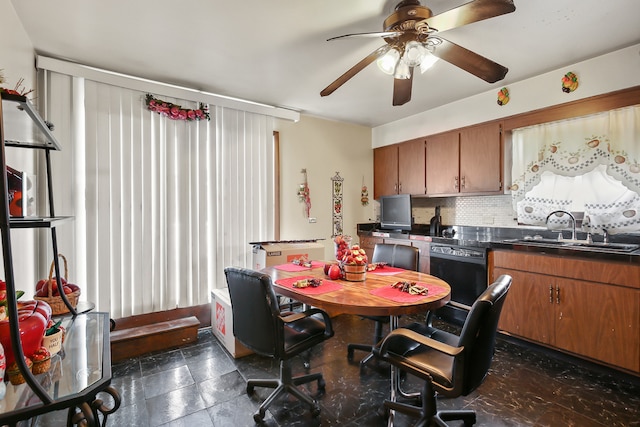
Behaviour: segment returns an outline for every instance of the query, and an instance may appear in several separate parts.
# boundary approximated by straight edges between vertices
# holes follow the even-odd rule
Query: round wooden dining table
[[[324,273],[324,262],[313,262],[310,268],[290,264],[268,267],[260,271],[271,276],[275,293],[311,306],[321,308],[332,315],[349,314],[376,316],[390,316],[390,330],[398,328],[398,317],[402,315],[415,314],[424,314],[428,311],[437,309],[445,305],[450,299],[451,288],[445,281],[428,274],[385,266],[366,273],[365,281],[330,280]],[[399,282],[413,283],[427,290],[426,295],[412,295],[391,286]],[[392,365],[391,370],[391,400],[395,401],[397,393],[405,394],[399,389],[399,372]],[[318,287],[296,288],[295,283],[310,278],[322,280]],[[393,424],[393,413],[390,413],[389,424]]]

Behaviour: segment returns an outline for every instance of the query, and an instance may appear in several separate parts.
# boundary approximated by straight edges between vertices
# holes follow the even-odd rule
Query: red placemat
[[[374,270],[368,271],[370,273],[380,275],[392,275],[401,273],[407,270],[404,269],[395,267],[387,266],[385,266],[381,268],[379,267]]]
[[[322,279],[320,286],[316,287],[297,288],[293,287],[293,283],[297,281],[306,279],[315,278],[312,276],[299,276],[295,277],[275,280],[277,284],[291,289],[297,292],[308,294],[321,294],[330,292],[342,289],[342,285],[336,282],[330,281],[331,280]]]
[[[417,282],[416,284],[428,289],[428,295],[412,295],[399,289],[388,286],[383,287],[372,290],[370,293],[377,296],[397,302],[414,302],[447,292],[446,289],[438,285],[424,283],[422,282]]]
[[[317,268],[324,267],[324,263],[316,261],[311,261],[311,267],[307,267],[291,263],[283,264],[275,266],[274,268],[283,271],[291,272],[295,272],[309,270],[313,268]]]

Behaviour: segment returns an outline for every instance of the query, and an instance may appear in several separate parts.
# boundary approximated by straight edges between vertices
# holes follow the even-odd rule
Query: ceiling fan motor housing
[[[383,23],[384,31],[404,31],[404,34],[397,37],[389,37],[384,39],[388,44],[395,45],[402,45],[407,42],[413,40],[417,40],[422,42],[426,42],[427,36],[426,31],[422,30],[418,32],[415,27],[417,23],[433,16],[432,11],[428,8],[421,5],[419,1],[402,1],[396,7],[396,11],[387,17]]]

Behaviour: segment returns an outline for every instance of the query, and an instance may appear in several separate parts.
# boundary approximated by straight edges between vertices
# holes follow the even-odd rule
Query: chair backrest
[[[270,276],[259,272],[243,268],[227,267],[225,273],[231,300],[233,319],[233,332],[235,336],[243,345],[257,353],[267,356],[277,356],[283,346],[280,336],[277,332],[277,319],[279,315],[278,300],[273,289]]]
[[[464,374],[462,394],[467,395],[481,384],[488,372],[494,353],[498,323],[505,298],[512,282],[512,278],[507,275],[502,275],[477,298],[469,312],[459,337],[459,346],[465,346]]]
[[[416,247],[406,245],[392,244],[375,244],[371,262],[374,263],[384,262],[393,267],[402,268],[408,270],[419,271],[419,249]]]

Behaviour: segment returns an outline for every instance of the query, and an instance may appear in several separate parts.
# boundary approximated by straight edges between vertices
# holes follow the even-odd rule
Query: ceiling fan
[[[448,62],[490,83],[502,80],[508,72],[507,68],[441,37],[439,33],[468,24],[516,11],[512,0],[474,0],[453,9],[434,16],[429,8],[421,5],[419,0],[403,0],[395,8],[395,12],[385,19],[382,32],[353,33],[331,38],[328,41],[352,37],[381,37],[387,42],[359,62],[320,92],[321,96],[328,96],[375,60],[383,72],[394,76],[393,105],[402,105],[410,101],[414,67],[418,66],[424,71],[439,58]]]

